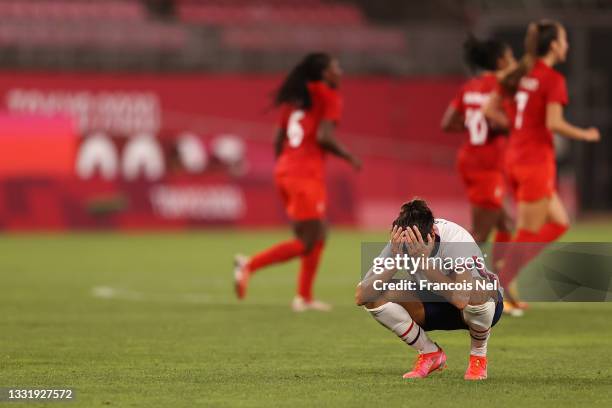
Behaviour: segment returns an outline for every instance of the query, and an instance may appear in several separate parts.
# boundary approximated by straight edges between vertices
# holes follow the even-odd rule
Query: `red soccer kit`
[[[513,125],[507,153],[507,173],[517,200],[522,201],[535,201],[552,195],[555,191],[556,173],[556,165],[552,132],[546,126],[546,114],[547,104],[554,103],[567,104],[568,98],[565,79],[560,73],[538,60],[529,74],[521,79],[515,98],[516,114]]]
[[[312,219],[320,219],[325,216],[326,204],[326,194],[324,182],[324,152],[317,140],[317,133],[321,121],[328,120],[336,122],[340,120],[342,108],[342,101],[338,92],[321,81],[308,83],[308,89],[313,105],[308,109],[299,108],[293,105],[286,104],[281,107],[280,125],[285,134],[282,150],[275,167],[275,178],[276,184],[280,191],[289,218],[296,221]]]
[[[497,78],[492,74],[486,73],[468,81],[461,89],[451,104],[464,118],[469,137],[459,150],[457,161],[458,170],[461,175],[467,191],[469,201],[474,206],[492,209],[502,208],[505,181],[504,174],[504,153],[507,139],[497,132],[490,128],[482,110],[492,92],[496,90],[498,86]]]

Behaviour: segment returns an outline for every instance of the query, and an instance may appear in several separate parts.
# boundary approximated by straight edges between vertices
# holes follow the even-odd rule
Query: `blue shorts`
[[[446,301],[443,297],[429,292],[426,297],[427,301],[422,301],[425,312],[425,322],[422,328],[426,331],[441,330],[469,330],[463,319],[461,310]],[[501,317],[503,310],[503,298],[501,292],[498,291],[498,298],[492,323],[492,327],[498,322]],[[435,298],[440,298],[434,301],[431,301]]]

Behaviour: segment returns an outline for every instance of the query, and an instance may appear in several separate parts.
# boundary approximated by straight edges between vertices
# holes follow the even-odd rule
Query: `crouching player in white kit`
[[[408,280],[415,282],[409,289],[397,284],[401,281],[394,279],[398,271],[397,267],[371,268],[357,287],[356,301],[359,306],[363,306],[382,325],[396,334],[400,339],[419,353],[413,370],[405,374],[403,378],[424,378],[434,371],[446,368],[446,356],[443,350],[429,338],[427,332],[434,330],[468,330],[471,338],[471,348],[468,367],[464,377],[467,380],[482,380],[487,378],[487,343],[492,328],[500,318],[503,310],[503,299],[498,287],[496,276],[487,271],[481,252],[470,234],[462,227],[449,221],[435,218],[424,200],[412,200],[401,207],[400,214],[394,222],[390,241],[378,258],[405,258],[418,261],[419,257],[424,261],[419,265],[412,263],[414,267]],[[450,259],[474,259],[473,263],[461,261],[461,268],[447,266],[446,260]],[[440,269],[441,262],[428,262],[437,258],[446,262]]]

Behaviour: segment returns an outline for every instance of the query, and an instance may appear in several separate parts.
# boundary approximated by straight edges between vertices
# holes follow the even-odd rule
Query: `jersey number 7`
[[[522,128],[523,122],[523,117],[526,106],[529,98],[529,94],[524,91],[520,91],[516,93],[515,98],[517,109],[517,111],[514,126],[517,130]]]

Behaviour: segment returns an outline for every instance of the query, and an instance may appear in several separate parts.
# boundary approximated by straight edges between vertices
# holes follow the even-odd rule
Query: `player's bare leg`
[[[471,207],[472,224],[472,229],[471,233],[475,241],[479,244],[487,242],[488,238],[493,229],[499,224],[499,220],[503,217],[503,209],[492,209],[474,206]]]

